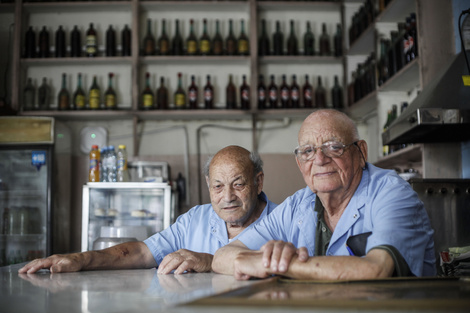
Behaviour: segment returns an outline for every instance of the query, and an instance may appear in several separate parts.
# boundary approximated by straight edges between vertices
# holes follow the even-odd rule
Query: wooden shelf
[[[419,60],[415,59],[403,68],[393,76],[389,79],[381,86],[378,89],[379,92],[384,91],[403,91],[407,92],[411,90],[420,84],[419,73]]]

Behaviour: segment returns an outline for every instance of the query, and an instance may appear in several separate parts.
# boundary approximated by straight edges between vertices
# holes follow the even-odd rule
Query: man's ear
[[[258,195],[262,192],[263,188],[264,178],[264,174],[263,172],[259,172],[256,176],[255,179],[257,183],[257,193]]]
[[[210,177],[206,176],[205,177],[206,182],[208,189],[210,185],[209,184],[209,178]]]

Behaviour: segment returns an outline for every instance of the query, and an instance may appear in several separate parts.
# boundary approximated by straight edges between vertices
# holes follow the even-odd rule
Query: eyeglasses
[[[342,144],[344,143],[334,141],[330,141],[322,144],[321,146],[305,145],[297,147],[294,151],[294,153],[298,159],[305,162],[313,159],[316,155],[317,149],[320,149],[325,156],[332,158],[337,158],[342,156],[344,152],[347,147],[353,145],[357,145],[357,141],[347,145]]]

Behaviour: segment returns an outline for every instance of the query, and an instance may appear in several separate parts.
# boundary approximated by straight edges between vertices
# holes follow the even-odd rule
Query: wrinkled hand
[[[253,277],[260,278],[267,278],[270,274],[267,268],[264,267],[262,261],[262,253],[258,251],[247,251],[245,252],[240,252],[235,259],[233,264],[234,268],[234,277],[238,280],[247,280]]]
[[[49,269],[51,273],[69,272],[73,272],[80,271],[83,265],[82,264],[83,259],[81,258],[79,253],[72,253],[74,254],[60,255],[53,255],[48,257],[44,259],[36,259],[27,264],[18,271],[20,273],[27,273],[29,274],[34,273],[41,269]]]
[[[285,273],[288,269],[290,263],[295,256],[299,261],[304,262],[308,260],[308,251],[304,246],[298,249],[291,243],[280,241],[271,240],[261,247],[260,251],[263,252],[262,263],[265,268],[270,270],[274,274],[280,274]]]
[[[172,253],[171,253],[164,257],[158,268],[157,274],[168,274],[175,269],[174,274],[181,274],[185,272],[206,272],[211,271],[211,267],[213,255],[205,253],[198,253],[185,249],[181,249]]]

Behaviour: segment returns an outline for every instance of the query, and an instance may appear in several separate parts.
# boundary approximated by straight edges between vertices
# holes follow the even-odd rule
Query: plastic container
[[[99,182],[100,180],[100,165],[99,167],[100,161],[100,152],[98,148],[98,145],[92,145],[92,148],[89,154],[89,177],[88,181],[91,182]]]

